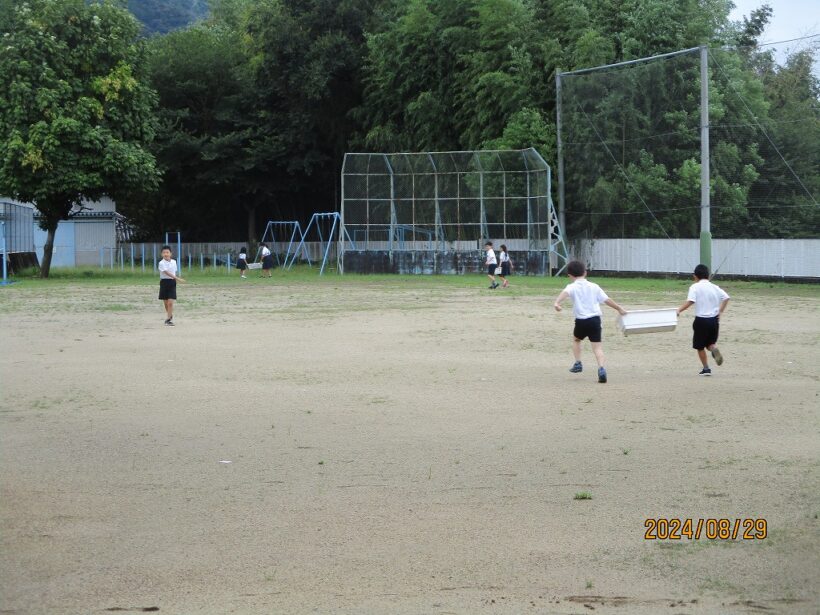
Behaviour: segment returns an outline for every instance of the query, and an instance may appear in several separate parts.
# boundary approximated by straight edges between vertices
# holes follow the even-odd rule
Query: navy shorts
[[[487,271],[488,275],[495,275],[495,270],[498,266],[495,264],[491,264],[487,265]]]
[[[588,337],[591,342],[601,342],[602,338],[602,330],[601,319],[598,315],[587,319],[576,319],[573,334],[575,338],[582,340]]]
[[[692,344],[694,349],[698,350],[702,350],[716,343],[719,335],[719,317],[695,317],[693,324],[693,340]]]
[[[160,279],[160,287],[158,299],[163,300],[172,299],[177,300],[176,289],[176,280],[170,279]]]

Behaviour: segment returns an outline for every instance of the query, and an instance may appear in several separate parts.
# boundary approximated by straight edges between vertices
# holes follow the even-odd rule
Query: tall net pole
[[[707,46],[700,46],[700,103],[701,175],[701,196],[700,263],[712,269],[711,256],[710,200],[710,171],[709,120],[708,73],[708,50]]]
[[[557,150],[558,180],[558,216],[560,229],[566,229],[565,210],[565,185],[563,149],[562,136],[562,103],[561,80],[561,72],[559,68],[556,68],[556,114]]]

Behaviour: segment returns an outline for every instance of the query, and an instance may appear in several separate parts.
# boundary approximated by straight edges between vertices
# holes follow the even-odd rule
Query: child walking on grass
[[[491,241],[487,241],[484,247],[486,252],[485,264],[487,271],[488,279],[489,277],[491,283],[489,287],[491,290],[496,288],[500,285],[496,282],[495,275],[495,271],[497,267],[497,261],[495,253],[493,249],[493,245]]]
[[[246,278],[247,262],[247,250],[243,246],[238,256],[238,260],[236,266],[236,268],[240,270],[240,278]]]
[[[176,292],[176,286],[177,282],[186,282],[183,278],[177,276],[177,261],[171,258],[171,249],[169,245],[164,245],[161,250],[162,260],[159,261],[158,268],[160,275],[160,287],[158,299],[163,300],[167,318],[164,324],[167,326],[174,326],[173,319],[173,305],[177,297]]]
[[[581,359],[581,342],[585,337],[589,338],[598,366],[598,383],[607,383],[607,373],[605,367],[605,360],[602,346],[601,303],[608,305],[623,315],[626,311],[606,295],[599,285],[586,280],[586,266],[581,261],[571,261],[567,266],[568,275],[572,281],[559,295],[554,302],[554,307],[558,312],[562,311],[561,302],[569,297],[572,301],[575,320],[573,332],[573,351],[575,362],[569,371],[573,373],[579,373],[583,371]]]
[[[730,297],[724,290],[709,281],[709,271],[707,265],[699,264],[695,268],[693,277],[696,282],[690,286],[686,302],[677,311],[678,316],[694,304],[695,308],[695,318],[693,324],[693,347],[697,352],[702,368],[698,375],[705,376],[711,376],[711,371],[705,350],[709,350],[718,367],[723,363],[723,357],[716,345],[719,333],[719,318],[726,308]]]
[[[509,281],[506,279],[511,275],[512,264],[505,244],[500,245],[499,260],[499,264],[501,268],[501,272],[499,275],[502,281],[502,288],[505,288],[509,286]]]

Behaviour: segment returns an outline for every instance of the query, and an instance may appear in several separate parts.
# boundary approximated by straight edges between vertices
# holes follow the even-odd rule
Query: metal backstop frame
[[[345,155],[341,176],[341,222],[338,238],[338,270],[450,273],[470,271],[485,241],[505,244],[523,265],[518,271],[547,274],[564,269],[569,255],[551,195],[551,168],[533,147],[521,150],[489,150],[407,153],[349,153]]]

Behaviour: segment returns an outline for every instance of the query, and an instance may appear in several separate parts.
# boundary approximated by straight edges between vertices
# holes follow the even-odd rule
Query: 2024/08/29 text
[[[658,540],[705,539],[734,540],[739,538],[743,540],[764,540],[767,536],[767,522],[765,518],[701,518],[697,519],[687,518],[650,518],[645,520],[644,525],[646,529],[644,536],[645,540]]]

